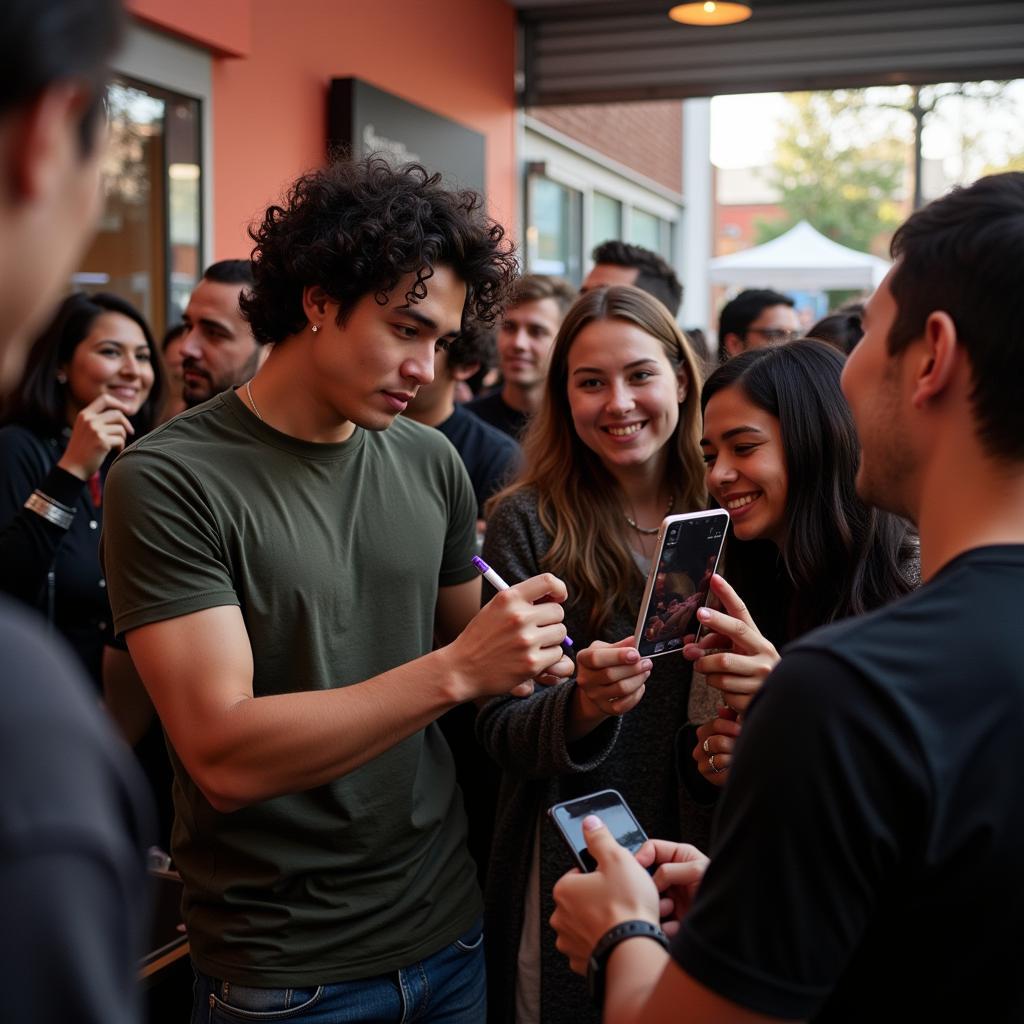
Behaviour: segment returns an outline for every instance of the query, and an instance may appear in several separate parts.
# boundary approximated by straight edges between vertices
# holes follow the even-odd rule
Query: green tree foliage
[[[1009,115],[1013,124],[1016,101],[1009,95],[1010,81],[987,81],[943,83],[932,85],[874,89],[867,92],[871,104],[882,110],[897,111],[913,124],[913,133],[910,154],[912,181],[912,210],[924,205],[923,180],[923,138],[926,125],[947,112],[957,111],[960,173],[958,183],[967,184],[979,173],[978,164],[983,162],[993,136],[1001,134],[993,120],[993,114]]]
[[[842,90],[829,93],[798,93],[787,95],[792,110],[783,123],[777,143],[775,165],[768,180],[780,190],[780,203],[786,215],[784,219],[758,223],[758,243],[779,236],[803,218],[832,240],[861,251],[884,249],[886,238],[903,219],[895,198],[903,189],[905,143],[878,129],[877,114],[865,101],[864,90]]]

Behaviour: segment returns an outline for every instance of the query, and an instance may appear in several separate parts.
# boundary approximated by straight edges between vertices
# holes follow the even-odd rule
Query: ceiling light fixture
[[[751,17],[752,11],[752,1],[739,2],[710,0],[678,4],[669,10],[669,17],[673,20],[684,24],[706,26],[715,26],[739,23]]]

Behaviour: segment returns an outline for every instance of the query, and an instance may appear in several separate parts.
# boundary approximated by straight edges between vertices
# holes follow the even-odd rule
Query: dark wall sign
[[[483,194],[485,185],[485,138],[482,134],[375,87],[357,78],[338,78],[331,81],[328,105],[328,147],[344,146],[355,158],[378,152],[396,164],[418,162],[431,171],[440,171],[449,187],[471,188]]]

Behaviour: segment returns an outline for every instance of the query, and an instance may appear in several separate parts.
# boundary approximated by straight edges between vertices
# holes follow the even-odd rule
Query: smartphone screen
[[[583,820],[590,814],[598,815],[620,845],[635,854],[648,838],[617,790],[604,790],[575,800],[555,805],[548,812],[551,819],[572,851],[580,867],[587,872],[595,869],[596,863],[587,848],[582,826]]]
[[[717,510],[668,518],[664,521],[637,625],[635,637],[640,655],[650,657],[669,653],[682,648],[685,636],[699,633],[696,611],[707,602],[711,577],[715,573],[730,517],[725,510]]]

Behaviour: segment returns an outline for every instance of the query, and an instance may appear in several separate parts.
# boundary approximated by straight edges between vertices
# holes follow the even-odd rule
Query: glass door
[[[200,101],[119,75],[110,83],[107,99],[110,134],[103,167],[104,208],[98,233],[72,280],[73,287],[91,291],[111,291],[133,303],[142,312],[158,339],[171,323],[179,321],[189,295],[201,273],[202,234]]]

